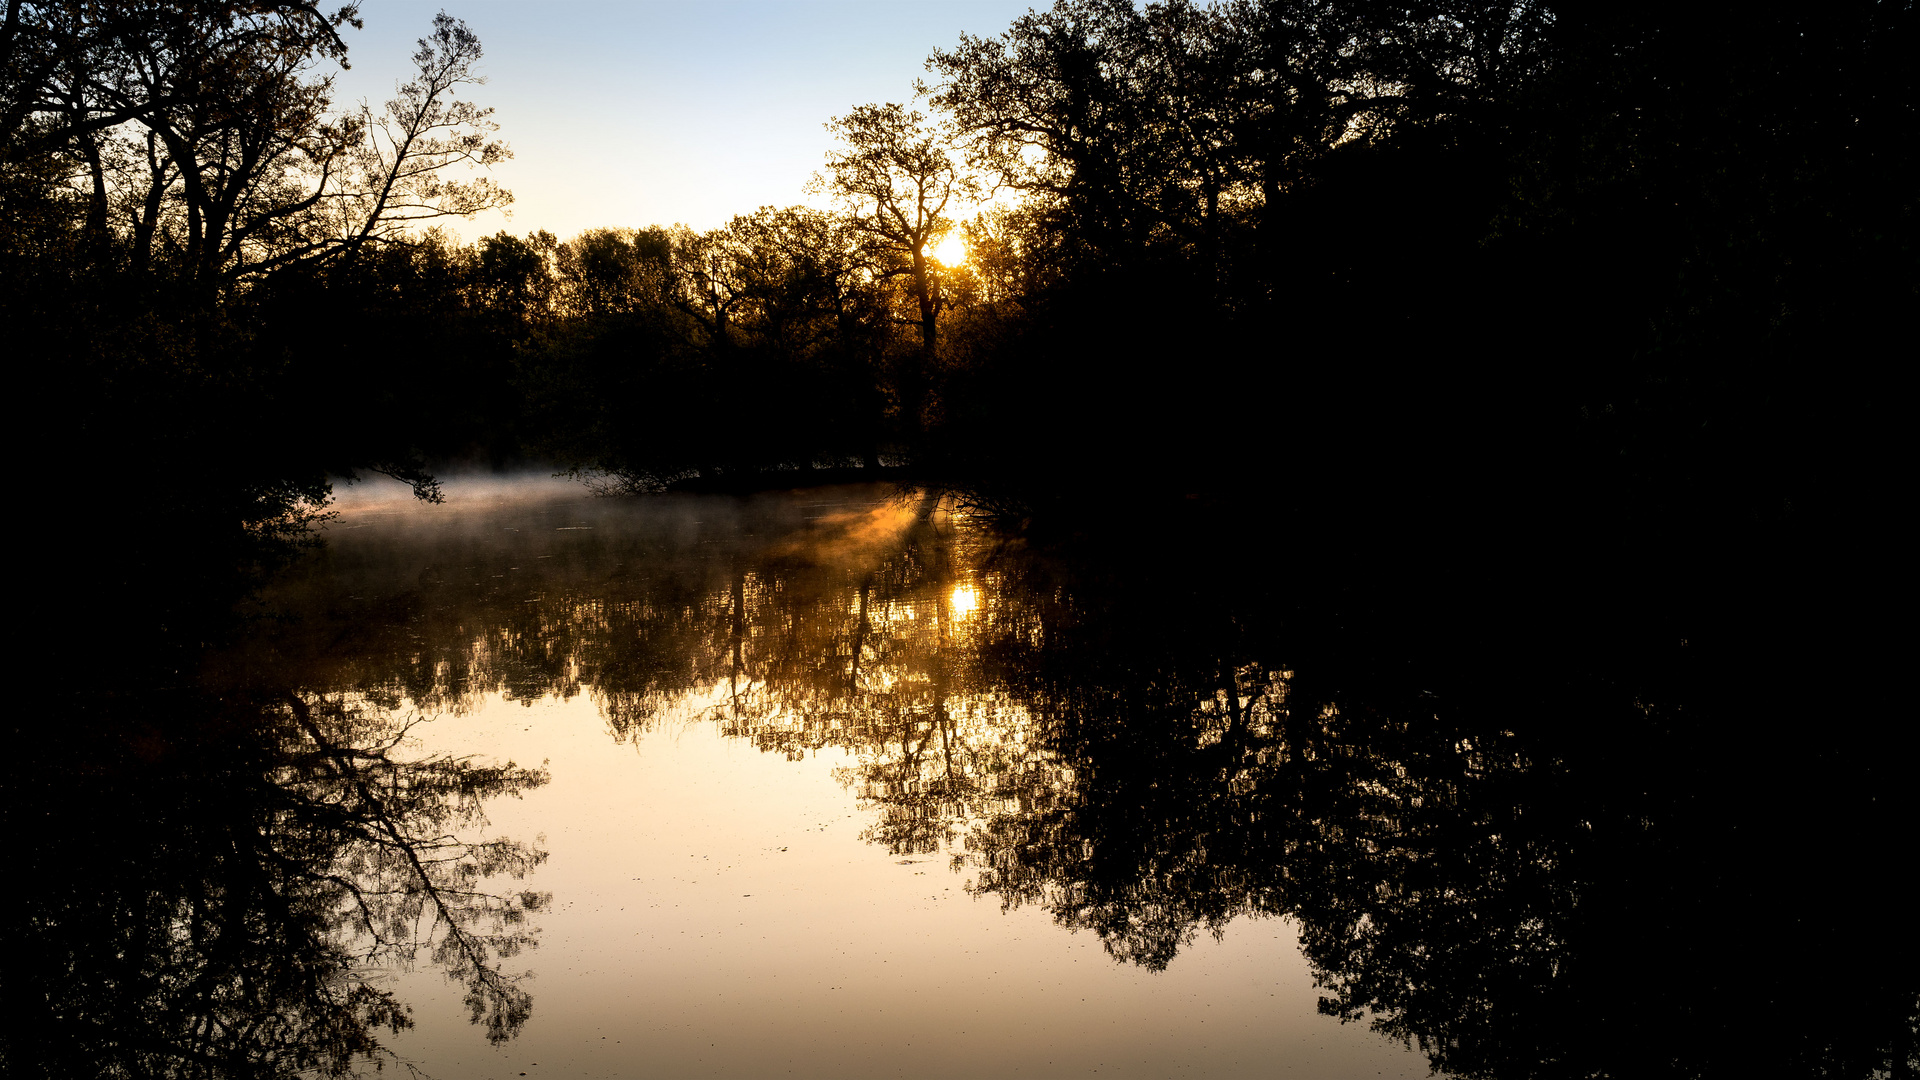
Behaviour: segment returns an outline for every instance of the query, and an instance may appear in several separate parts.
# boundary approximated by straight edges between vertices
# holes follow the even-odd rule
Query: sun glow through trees
[[[956,228],[946,236],[933,251],[934,258],[943,265],[951,267],[959,266],[966,261],[967,250],[964,238]]]

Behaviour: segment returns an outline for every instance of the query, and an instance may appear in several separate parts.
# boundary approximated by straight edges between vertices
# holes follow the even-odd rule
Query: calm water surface
[[[338,1076],[383,1065],[446,1078],[1029,1075],[1395,1077],[1899,1077],[1920,1074],[1920,961],[1911,927],[1911,725],[1890,724],[1856,648],[1758,605],[1731,627],[1668,601],[1677,584],[1590,569],[1464,574],[1441,547],[1413,573],[1359,557],[1306,559],[1256,505],[1137,508],[1002,531],[927,498],[856,487],[737,498],[601,499],[549,481],[457,485],[441,507],[351,488],[320,545],[233,612],[214,571],[174,581],[103,565],[112,602],[72,610],[49,710],[18,709],[5,807],[17,844],[0,1071],[13,1076]]]
[[[423,959],[391,976],[417,1027],[388,1042],[401,1059],[440,1076],[934,1076],[1021,1075],[1426,1077],[1428,1059],[1396,1041],[1325,1015],[1291,920],[1274,916],[1149,928],[1154,957],[1113,956],[1141,944],[1062,917],[1069,883],[1029,882],[1008,834],[1058,810],[1081,782],[992,649],[1045,649],[1045,620],[1005,589],[995,537],[963,517],[879,490],[841,489],[744,501],[694,498],[612,502],[538,484],[531,490],[460,493],[445,507],[349,496],[328,533],[329,549],[272,596],[298,619],[271,636],[276,650],[311,665],[306,693],[407,727],[401,754],[540,765],[548,779],[517,797],[488,801],[484,834],[530,841],[546,858],[522,880],[488,879],[482,887],[549,893],[532,917],[538,946],[499,963],[532,995],[532,1012],[514,1038],[492,1045],[461,1003],[466,987]]]

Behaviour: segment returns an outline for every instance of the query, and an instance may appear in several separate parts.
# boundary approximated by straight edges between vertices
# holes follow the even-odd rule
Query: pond
[[[1427,1060],[1399,1043],[1325,1016],[1290,922],[1274,918],[1143,927],[1152,957],[1114,958],[1094,926],[1057,922],[1061,888],[1020,866],[1018,833],[1063,810],[1081,779],[1012,679],[1045,649],[1049,625],[985,526],[881,488],[834,489],[756,499],[595,500],[575,487],[457,492],[447,507],[351,498],[328,531],[329,549],[271,596],[297,617],[273,644],[312,665],[308,694],[408,719],[406,753],[538,764],[549,779],[520,797],[487,804],[488,832],[537,840],[546,860],[525,881],[553,899],[537,913],[538,947],[503,965],[526,980],[534,1011],[515,1038],[490,1046],[459,1003],[465,988],[424,963],[396,983],[417,1022],[391,1049],[439,1076],[973,1076],[981,1074],[1427,1076]]]
[[[455,483],[444,506],[349,488],[319,547],[278,575],[246,608],[246,627],[152,690],[86,699],[113,742],[69,752],[41,784],[43,884],[21,970],[53,972],[49,1034],[120,1074],[228,1075],[403,1067],[442,1077],[1115,1075],[1119,1076],[1732,1075],[1817,1064],[1832,1075],[1874,1075],[1913,1054],[1913,980],[1859,949],[1858,920],[1891,893],[1883,774],[1843,754],[1818,767],[1674,718],[1692,702],[1671,674],[1678,648],[1607,645],[1621,636],[1514,626],[1290,572],[1259,543],[1208,534],[1209,513],[1172,521],[1126,514],[1060,531],[1000,526],[943,498],[876,487],[827,488],[751,497],[598,498],[570,483]],[[1810,988],[1841,976],[1856,990],[1847,1011],[1833,1011]],[[1753,794],[1789,786],[1806,801],[1790,811]]]

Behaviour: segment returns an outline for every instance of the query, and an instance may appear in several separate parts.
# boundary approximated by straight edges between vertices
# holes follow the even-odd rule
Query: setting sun
[[[933,255],[941,264],[952,267],[963,264],[967,256],[967,249],[963,236],[956,228],[948,234],[933,251]]]

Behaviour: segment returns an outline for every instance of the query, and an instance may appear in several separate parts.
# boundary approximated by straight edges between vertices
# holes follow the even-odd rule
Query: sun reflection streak
[[[950,597],[950,611],[955,619],[966,619],[979,605],[979,595],[974,586],[968,584],[955,587]]]

